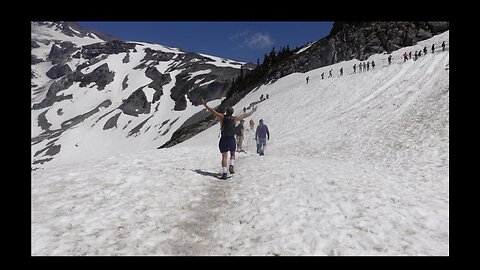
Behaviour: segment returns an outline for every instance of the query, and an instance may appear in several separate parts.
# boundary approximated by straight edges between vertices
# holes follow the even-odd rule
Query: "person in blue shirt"
[[[257,153],[261,156],[263,156],[265,150],[267,139],[269,140],[270,136],[268,128],[263,122],[263,119],[260,119],[256,130],[255,139],[257,142]]]

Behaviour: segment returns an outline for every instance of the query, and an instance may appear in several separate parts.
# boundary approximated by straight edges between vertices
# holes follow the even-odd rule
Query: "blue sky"
[[[329,34],[332,27],[333,22],[244,22],[223,22],[219,21],[213,22],[204,21],[200,22],[110,22],[78,22],[82,28],[89,30],[95,30],[112,35],[124,40],[147,42],[178,48],[185,51],[202,53],[236,60],[256,63],[258,57],[261,64],[265,53],[269,53],[273,46],[278,53],[279,48],[289,45],[290,49],[302,46],[309,42],[318,40]]]

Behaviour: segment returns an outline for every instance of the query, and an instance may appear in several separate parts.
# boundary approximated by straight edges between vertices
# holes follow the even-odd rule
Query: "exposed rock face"
[[[149,48],[145,48],[144,50],[146,54],[145,55],[141,62],[142,63],[137,66],[133,68],[136,69],[143,69],[143,68],[156,66],[160,63],[159,62],[172,60],[175,55],[174,53],[170,53],[151,49]],[[149,64],[148,65],[145,63],[149,62]]]
[[[61,77],[72,72],[72,71],[68,64],[64,64],[64,65],[53,66],[46,74],[50,79],[56,79]]]
[[[40,46],[36,41],[32,40],[31,43],[31,48],[39,48]]]
[[[82,74],[78,69],[75,73],[75,81],[80,81],[80,87],[84,87],[88,85],[89,83],[94,82],[98,85],[98,90],[103,90],[107,84],[111,83],[113,81],[114,77],[114,72],[109,70],[108,64],[106,63],[96,68],[95,70],[88,74]]]
[[[113,128],[113,127],[117,128],[117,123],[118,119],[121,114],[120,111],[119,113],[112,117],[108,120],[107,121],[104,126],[103,129],[103,130],[107,130]]]
[[[422,40],[427,39],[435,35],[443,32],[449,29],[449,22],[335,22],[330,33],[330,35],[313,44],[310,48],[290,58],[277,68],[271,71],[270,80],[275,80],[279,78],[295,72],[304,72],[321,67],[343,61],[354,59],[362,61],[366,59],[371,55],[385,52],[389,53],[400,48],[413,45]]]
[[[51,49],[48,57],[47,60],[52,62],[53,65],[61,64],[65,63],[69,58],[71,54],[79,49],[79,48],[72,43],[73,42],[63,41],[65,42],[58,43],[53,45]]]
[[[82,54],[83,58],[90,59],[95,57],[101,54],[118,54],[124,52],[128,53],[129,51],[134,49],[136,45],[135,43],[130,43],[117,40],[107,42],[103,43],[97,43],[86,45],[82,47]]]
[[[32,53],[31,58],[31,63],[32,65],[37,64],[45,61],[42,61],[44,60],[38,58],[34,55]]]
[[[171,78],[169,74],[163,74],[158,71],[157,68],[153,67],[148,67],[145,72],[145,74],[148,78],[152,79],[152,81],[148,86],[156,90],[153,97],[152,103],[158,101],[163,94],[163,85],[165,85],[171,82]]]
[[[31,109],[41,109],[50,106],[54,103],[63,100],[67,99],[71,99],[73,97],[72,94],[70,94],[66,96],[62,94],[61,96],[58,96],[57,93],[70,87],[73,83],[74,76],[72,72],[59,80],[57,81],[52,82],[49,87],[48,91],[44,100],[43,100],[39,103],[33,105]]]
[[[121,109],[123,113],[134,116],[138,117],[138,114],[146,114],[150,113],[150,110],[151,106],[147,99],[145,94],[143,90],[144,87],[141,87],[134,92],[125,100],[123,102],[119,107],[119,109]]]
[[[176,81],[175,86],[171,89],[171,93],[170,97],[175,101],[175,105],[174,110],[184,110],[187,105],[187,96],[193,106],[200,105],[202,98],[206,100],[211,100],[224,97],[231,84],[231,78],[239,74],[238,69],[230,68],[220,68],[213,65],[206,64],[201,66],[196,65],[192,65],[187,68],[181,73],[176,76]],[[191,73],[205,70],[210,70],[210,72],[192,77]],[[195,83],[200,80],[202,82]]]

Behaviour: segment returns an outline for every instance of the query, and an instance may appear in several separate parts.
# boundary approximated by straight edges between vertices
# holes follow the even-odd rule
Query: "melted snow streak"
[[[353,60],[314,70],[304,74],[292,74],[250,93],[234,107],[236,113],[259,99],[260,95],[269,94],[269,99],[257,104],[258,109],[251,117],[256,123],[263,118],[271,133],[264,156],[257,156],[253,130],[246,128],[244,145],[245,153],[237,153],[234,176],[225,181],[211,177],[221,171],[218,143],[219,125],[214,126],[187,141],[172,148],[123,154],[32,171],[31,201],[32,255],[334,255],[449,255],[449,69],[449,50],[430,53],[416,60],[402,61],[403,51],[418,50],[435,42],[436,47],[449,38],[449,31],[393,53],[394,61],[388,66],[385,55],[375,55],[369,58],[377,64],[374,70],[353,74]],[[334,78],[321,80],[321,72],[327,72],[334,69]],[[345,75],[339,76],[338,71],[343,65]]]

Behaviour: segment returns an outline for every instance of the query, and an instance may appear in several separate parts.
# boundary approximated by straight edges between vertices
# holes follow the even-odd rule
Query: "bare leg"
[[[228,152],[224,152],[223,154],[222,152],[222,163],[221,161],[222,167],[227,167]]]

